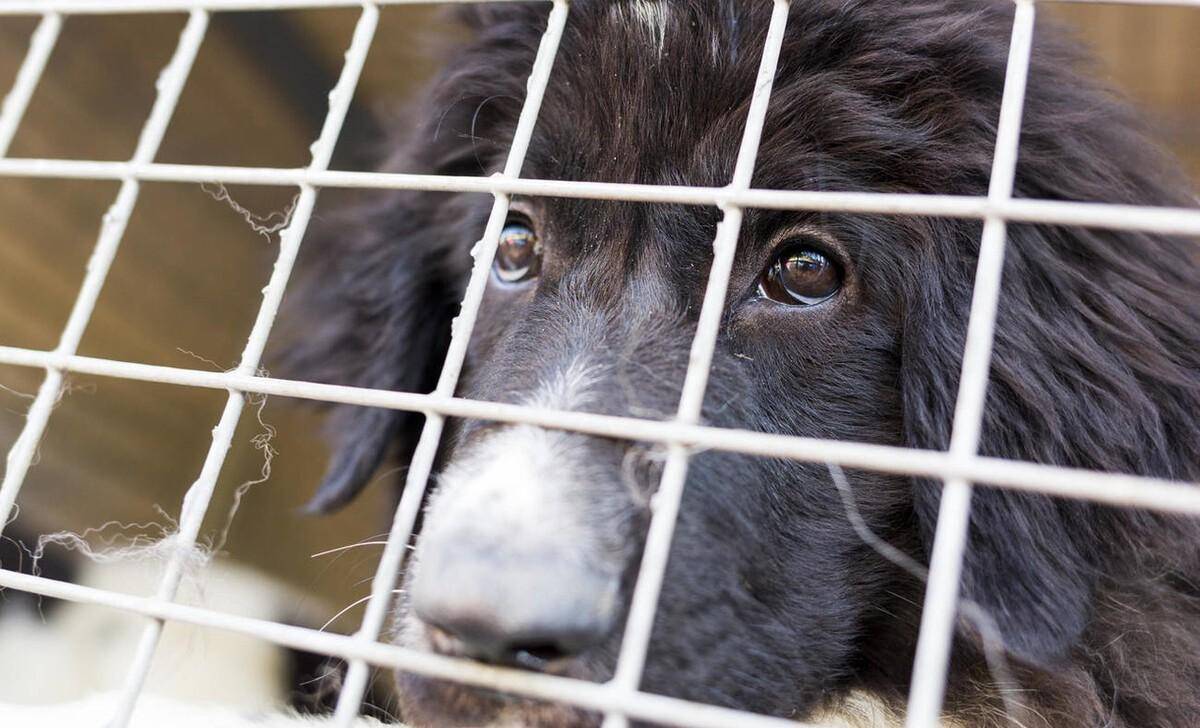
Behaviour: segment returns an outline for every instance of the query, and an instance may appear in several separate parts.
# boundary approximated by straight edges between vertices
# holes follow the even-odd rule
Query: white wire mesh
[[[10,453],[0,493],[0,529],[4,529],[67,372],[229,391],[228,398],[200,475],[186,495],[180,519],[179,544],[153,597],[135,597],[0,569],[0,587],[130,611],[148,618],[112,727],[125,726],[137,702],[165,622],[171,620],[237,632],[284,645],[346,659],[351,665],[337,706],[337,724],[346,726],[360,709],[371,664],[606,712],[606,727],[624,726],[630,718],[688,726],[794,726],[798,723],[640,692],[639,685],[691,448],[715,449],[941,479],[945,481],[906,721],[909,728],[935,726],[941,708],[973,483],[1200,516],[1200,490],[1193,484],[982,457],[977,455],[1008,222],[1029,222],[1200,236],[1200,210],[1011,198],[1023,99],[1032,42],[1035,0],[1018,0],[988,197],[758,190],[749,187],[789,9],[789,0],[776,0],[733,180],[722,189],[519,179],[520,171],[569,12],[569,0],[554,0],[529,81],[527,95],[503,173],[486,178],[331,171],[327,169],[377,25],[380,6],[430,1],[414,0],[8,0],[0,15],[35,15],[41,18],[13,87],[0,110],[0,176],[116,180],[122,184],[103,224],[78,297],[54,351],[0,346],[0,363],[45,369],[45,378]],[[984,226],[950,450],[942,452],[715,428],[698,423],[744,207],[975,218]],[[448,416],[527,424],[668,445],[668,453],[615,677],[607,684],[595,684],[423,653],[377,641]],[[507,405],[453,396],[512,194],[719,206],[726,213],[714,243],[715,254],[676,418],[667,422]],[[186,549],[195,542],[246,400],[253,393],[422,412],[427,417],[359,631],[348,637],[175,604]],[[437,387],[428,395],[282,380],[255,374],[318,195],[322,187],[488,192],[495,198]],[[76,352],[144,181],[210,182],[300,187],[299,199],[239,365],[221,373],[78,356]],[[161,164],[153,161],[201,44],[211,11],[290,9],[339,6],[363,8],[309,166],[301,170]],[[68,13],[189,12],[175,55],[158,80],[158,94],[130,162],[4,158]],[[1123,0],[1128,4],[1200,6],[1200,0]]]
[[[405,488],[374,578],[363,624],[357,636],[361,640],[375,640],[383,626],[387,607],[392,598],[407,544],[411,536],[433,466],[445,421],[444,415],[428,413],[407,473]],[[435,391],[440,396],[451,396],[456,388],[509,207],[509,196],[497,193],[484,233],[475,252],[475,261],[459,313],[452,326],[452,336]],[[516,177],[521,170],[567,18],[568,4],[563,0],[555,0],[527,82],[527,93],[502,175],[507,178]],[[339,725],[347,725],[358,712],[367,681],[368,669],[365,661],[355,660],[351,665],[338,702],[336,718]]]
[[[612,684],[634,691],[640,683],[685,483],[689,450],[682,443],[670,443],[659,487],[651,502],[651,519]],[[714,255],[691,349],[675,422],[681,424],[699,423],[743,219],[741,207],[726,205],[713,242]],[[790,0],[775,0],[745,127],[730,188],[744,191],[750,187],[787,22]],[[605,728],[625,728],[629,718],[616,712],[606,715]]]
[[[943,489],[930,563],[930,579],[925,593],[906,721],[907,728],[935,725],[941,710],[958,601],[962,564],[967,542],[971,497],[971,482],[963,478],[947,478]],[[976,455],[981,433],[999,300],[1006,238],[1006,219],[994,214],[985,216],[949,450],[951,457]],[[988,196],[991,202],[1010,200],[1015,180],[1022,110],[1031,54],[1035,13],[1033,0],[1017,0]]]

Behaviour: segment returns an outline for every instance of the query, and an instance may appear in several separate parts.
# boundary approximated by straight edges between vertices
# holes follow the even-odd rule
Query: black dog
[[[886,712],[903,712],[924,585],[863,543],[825,466],[710,452],[693,459],[643,684],[650,691],[797,719],[842,710],[851,695],[868,695]],[[748,210],[743,228],[703,418],[717,426],[936,449],[948,446],[981,228],[978,221]],[[1013,684],[1001,685],[987,668],[979,631],[964,620],[955,647],[946,707],[948,718],[969,725],[1176,727],[1200,725],[1200,530],[1191,521],[982,487],[976,493],[962,591],[995,620]],[[395,623],[400,644],[598,681],[610,676],[661,460],[644,444],[472,421],[455,423],[446,441]],[[1194,240],[1127,232],[1012,224],[981,449],[987,455],[1192,481],[1200,478],[1200,260]],[[466,397],[662,419],[674,413],[721,215],[716,208],[520,197],[513,204],[458,393]],[[792,9],[753,183],[754,187],[982,195],[987,192],[1013,9],[1002,0],[803,0]],[[766,0],[575,0],[522,175],[537,178],[721,186],[731,178],[771,9]],[[297,307],[310,329],[293,354],[292,375],[375,388],[431,390],[491,199],[482,195],[397,192],[353,212],[327,239],[311,243],[320,259]],[[1140,204],[1195,204],[1116,101],[1075,74],[1075,52],[1040,25],[1024,116],[1016,193],[1021,197]],[[477,38],[456,56],[423,106],[424,118],[385,169],[456,175],[487,175],[502,168],[548,10],[542,5],[484,6],[463,12]],[[334,415],[337,454],[313,507],[331,510],[352,498],[388,453],[406,460],[422,419],[396,411],[343,408]],[[404,718],[416,725],[587,725],[596,715],[402,675]],[[942,484],[856,471],[848,481],[869,528],[921,562],[928,558]]]

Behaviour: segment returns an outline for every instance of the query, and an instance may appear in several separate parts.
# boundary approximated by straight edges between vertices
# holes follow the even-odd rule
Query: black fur
[[[703,417],[713,425],[935,449],[947,448],[981,229],[977,221],[748,210]],[[693,460],[643,686],[648,690],[778,715],[804,717],[861,688],[903,708],[923,587],[857,537],[825,467],[709,452]],[[1195,241],[1140,233],[1012,224],[981,447],[986,455],[1194,481],[1200,477],[1200,265]],[[976,491],[962,589],[994,618],[1003,636],[1028,726],[1191,726],[1200,721],[1200,534],[1192,521],[986,488]],[[998,0],[808,0],[794,3],[753,183],[756,187],[986,195],[1012,17],[1012,4]],[[579,356],[600,368],[596,412],[673,414],[709,264],[718,211],[707,208],[545,198],[524,201],[547,246],[542,276],[529,287],[490,287],[459,392],[465,396],[516,402]],[[632,18],[632,1],[576,0],[522,175],[526,177],[723,186],[731,176],[769,15],[769,2],[666,1],[668,24],[662,47]],[[290,374],[368,387],[428,391],[435,381],[490,198],[401,191],[354,210],[320,242],[300,312],[309,334],[292,352]],[[1076,74],[1081,59],[1042,21],[1032,62],[1015,191],[1019,197],[1140,204],[1195,204],[1119,102]],[[462,13],[477,37],[450,62],[386,169],[444,174],[487,175],[502,168],[546,15],[545,6],[484,6]],[[345,408],[335,413],[336,455],[314,506],[325,510],[350,500],[392,447],[405,459],[421,418],[398,412]],[[807,311],[759,300],[755,285],[783,231],[801,226],[820,231],[847,272],[838,298]],[[872,473],[848,474],[866,522],[886,539],[925,562],[936,520],[941,484]],[[974,629],[964,623],[955,653],[946,709],[972,725],[1007,724]],[[497,698],[410,676],[401,678],[408,720],[421,724],[487,721],[502,705]],[[632,572],[647,518],[640,498],[597,484],[594,520]],[[617,477],[632,445],[574,436],[590,462]],[[598,680],[610,672],[616,635],[567,671]],[[468,450],[498,427],[456,423],[441,460]],[[592,716],[522,702],[532,725],[576,724]],[[652,489],[657,470],[650,467],[638,486]]]

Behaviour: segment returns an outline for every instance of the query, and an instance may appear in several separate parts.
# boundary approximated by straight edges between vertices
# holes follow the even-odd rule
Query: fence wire
[[[907,728],[932,728],[941,712],[973,484],[1200,516],[1200,491],[1195,484],[984,457],[978,454],[1007,228],[1013,222],[1085,226],[1199,236],[1200,210],[1011,198],[1035,17],[1035,0],[1014,0],[1016,6],[989,191],[986,197],[752,189],[750,184],[791,0],[770,0],[772,15],[733,177],[727,187],[689,187],[522,179],[520,173],[569,13],[569,0],[553,0],[504,171],[487,178],[333,171],[327,169],[376,30],[380,6],[431,2],[414,0],[7,0],[0,14],[41,17],[12,89],[0,107],[0,177],[119,180],[118,195],[106,214],[82,285],[56,348],[50,351],[0,346],[0,363],[46,371],[21,433],[10,449],[0,492],[0,534],[6,525],[68,372],[228,391],[228,397],[201,471],[182,503],[178,544],[153,597],[137,597],[0,569],[0,587],[132,612],[148,617],[110,727],[124,728],[137,704],[166,621],[176,621],[245,634],[281,645],[340,658],[351,664],[336,709],[335,724],[348,727],[362,706],[370,665],[395,669],[604,712],[606,728],[623,728],[632,719],[699,728],[733,725],[769,728],[802,724],[641,692],[641,676],[692,449],[712,449],[940,479],[945,483],[931,561],[906,722]],[[983,231],[950,448],[944,452],[709,427],[699,419],[743,213],[746,207],[982,219]],[[614,678],[599,684],[429,654],[378,641],[430,474],[447,416],[526,424],[667,446],[666,460]],[[716,206],[725,214],[714,242],[714,256],[676,418],[666,421],[541,409],[460,398],[455,393],[512,194]],[[359,631],[348,637],[174,603],[188,549],[195,543],[249,393],[421,412],[426,418]],[[285,380],[256,374],[320,189],[328,187],[488,192],[495,198],[436,389],[427,395]],[[239,364],[230,372],[213,372],[81,356],[76,353],[138,197],[139,184],[150,181],[295,186],[301,191]],[[157,163],[153,161],[201,45],[211,12],[359,6],[361,13],[309,165],[299,170]],[[64,18],[71,14],[187,12],[189,16],[173,57],[158,79],[156,100],[128,162],[7,158],[7,151],[56,44]],[[1200,0],[1122,0],[1127,4],[1200,7]],[[1082,3],[1104,0],[1039,0]],[[434,0],[444,4],[476,0]]]

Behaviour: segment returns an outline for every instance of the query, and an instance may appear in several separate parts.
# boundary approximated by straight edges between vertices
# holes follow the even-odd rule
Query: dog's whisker
[[[312,554],[309,558],[317,558],[331,554],[365,546],[378,545],[386,545],[387,541],[364,541],[333,548]]]
[[[320,627],[318,631],[324,631],[333,623],[349,611],[354,608],[368,601],[372,598],[373,594],[368,594],[356,600],[340,610]],[[397,588],[391,591],[392,594],[403,594],[405,590]]]
[[[353,608],[370,600],[372,596],[369,594],[356,600],[340,610],[320,627],[318,631],[324,631],[333,623]]]

